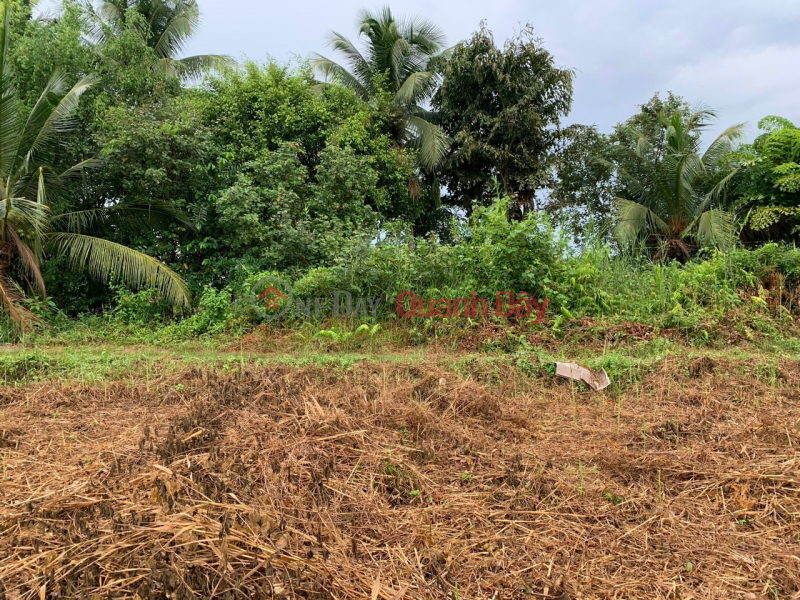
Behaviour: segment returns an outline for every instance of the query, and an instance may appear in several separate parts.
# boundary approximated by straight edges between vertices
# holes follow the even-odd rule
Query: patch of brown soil
[[[83,386],[49,383],[0,388],[3,407],[0,447],[0,598],[382,598],[386,600],[449,598],[794,598],[800,591],[800,413],[796,364],[781,365],[783,376],[768,384],[755,375],[733,375],[718,360],[713,369],[665,368],[620,395],[580,393],[565,383],[515,395],[516,386],[493,387],[432,368],[364,363],[358,370],[335,373],[325,369],[253,368],[226,374],[194,370],[176,378],[135,385],[121,382]]]

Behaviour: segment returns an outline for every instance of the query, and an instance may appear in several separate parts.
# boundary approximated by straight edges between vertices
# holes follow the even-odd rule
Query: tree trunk
[[[511,218],[516,221],[521,221],[530,213],[536,210],[535,196],[535,192],[528,190],[524,190],[515,194],[511,206]]]

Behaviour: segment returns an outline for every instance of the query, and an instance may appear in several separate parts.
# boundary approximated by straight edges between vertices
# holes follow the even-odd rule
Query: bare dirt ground
[[[135,384],[131,380],[80,385],[49,381],[0,388],[0,598],[226,598],[511,599],[800,598],[800,365],[786,360],[771,374],[745,363],[703,359],[683,364],[677,358],[620,391],[585,392],[564,381],[523,379],[503,372],[492,386],[432,366],[364,363],[350,369],[270,367],[247,367],[227,373],[196,369]]]

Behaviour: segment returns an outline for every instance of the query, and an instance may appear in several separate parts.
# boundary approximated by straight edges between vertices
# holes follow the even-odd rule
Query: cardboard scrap
[[[573,363],[568,363],[556,362],[556,375],[576,381],[582,381],[594,391],[599,391],[604,389],[610,385],[610,379],[605,370],[603,368],[596,374],[586,367]]]

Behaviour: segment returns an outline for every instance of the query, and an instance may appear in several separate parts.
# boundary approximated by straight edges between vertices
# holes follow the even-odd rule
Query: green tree
[[[377,215],[367,203],[375,195],[378,173],[368,165],[368,157],[358,156],[349,148],[330,147],[324,150],[314,179],[310,178],[307,170],[298,159],[298,143],[285,143],[276,150],[267,152],[241,170],[234,184],[219,194],[215,204],[215,214],[227,256],[232,248],[237,257],[247,257],[248,261],[266,268],[292,272],[333,263],[351,240],[366,233],[373,238],[377,235]]]
[[[367,173],[377,172],[377,182],[362,199],[384,219],[400,218],[413,221],[420,213],[420,205],[409,196],[408,183],[416,179],[412,153],[395,145],[387,133],[390,116],[385,112],[364,102],[353,92],[340,86],[332,86],[321,94],[314,92],[315,83],[308,68],[293,69],[271,62],[263,66],[251,63],[209,81],[205,110],[205,121],[226,156],[226,171],[248,172],[253,164],[287,143],[295,143],[294,152],[299,163],[307,169],[306,178],[310,185],[319,182],[321,164],[334,148],[352,150],[352,160],[364,163],[365,175],[359,185],[368,180]]]
[[[495,179],[504,195],[516,196],[517,213],[520,207],[535,209],[535,193],[549,185],[558,137],[558,127],[561,117],[567,115],[571,107],[573,72],[555,67],[552,55],[544,48],[529,26],[507,42],[502,50],[496,46],[491,32],[483,25],[470,39],[457,45],[445,66],[443,83],[433,99],[433,107],[438,110],[443,130],[455,140],[441,172],[441,180],[447,186],[449,202],[471,211],[474,205],[487,205],[495,193]]]
[[[448,146],[447,138],[435,123],[435,117],[423,106],[436,90],[440,80],[437,66],[442,59],[445,36],[438,26],[420,17],[396,18],[387,6],[376,13],[362,11],[358,17],[359,36],[365,38],[366,46],[363,52],[345,36],[331,31],[329,45],[344,56],[346,67],[317,54],[312,67],[329,81],[350,88],[366,101],[386,97],[391,116],[389,125],[391,138],[397,143],[418,150],[420,165],[429,170],[436,166],[443,158]]]
[[[745,146],[731,156],[731,162],[740,168],[741,173],[737,177],[732,190],[743,210],[749,212],[747,234],[754,239],[788,239],[797,240],[800,232],[800,129],[787,119],[775,116],[770,116],[759,121],[758,127],[763,133],[754,140],[753,144]]]
[[[23,325],[31,316],[19,303],[25,297],[11,276],[15,257],[21,274],[40,295],[45,296],[45,286],[40,267],[42,248],[47,247],[64,256],[71,266],[87,269],[93,276],[106,280],[112,276],[132,285],[155,287],[168,299],[177,303],[188,303],[187,287],[176,274],[156,260],[135,250],[86,233],[95,221],[112,218],[136,217],[134,207],[106,206],[95,210],[54,214],[49,207],[71,177],[96,164],[94,160],[85,161],[60,174],[51,166],[59,150],[59,143],[72,126],[71,117],[82,95],[94,83],[91,77],[84,78],[69,90],[64,73],[56,73],[50,79],[31,110],[25,109],[15,89],[8,60],[11,16],[10,3],[5,1],[2,8],[3,19],[0,33],[0,182],[0,303],[13,322]]]
[[[304,67],[296,70],[272,61],[264,65],[247,61],[242,67],[211,78],[208,83],[209,99],[205,109],[205,119],[221,146],[241,164],[257,159],[264,150],[276,150],[283,142],[296,142],[300,144],[302,162],[313,168],[330,135],[342,121],[358,112],[361,102],[350,91],[338,88],[330,90],[323,95],[313,93],[314,80],[310,71]]]
[[[104,156],[104,168],[84,171],[81,177],[72,179],[62,193],[51,197],[50,214],[97,209],[122,202],[133,204],[149,201],[185,210],[184,201],[189,196],[208,192],[202,169],[208,162],[202,127],[195,117],[195,91],[182,90],[178,79],[159,70],[157,57],[141,34],[144,27],[142,15],[131,13],[123,29],[99,46],[84,42],[89,19],[84,6],[77,0],[64,0],[61,9],[54,17],[22,20],[16,10],[13,19],[9,62],[18,94],[24,106],[31,110],[53,72],[62,72],[69,87],[90,72],[96,76],[97,84],[89,88],[72,114],[70,124],[72,135],[62,138],[58,152],[49,161],[55,171],[63,171],[89,157]],[[155,223],[151,221],[138,227],[124,226],[103,220],[95,220],[91,233],[145,252],[173,264],[181,265],[186,261],[173,258],[186,250],[178,248],[194,241],[194,234],[178,219]],[[62,276],[68,266],[65,256],[51,256],[41,265],[49,296],[62,308],[72,313],[98,307],[109,299],[109,288],[79,271],[67,278]],[[143,146],[153,150],[146,155],[151,164],[140,163],[146,156],[134,142],[143,138]],[[183,123],[191,120],[190,141],[182,139]],[[168,173],[169,180],[161,179],[161,185],[150,185],[160,170]],[[197,168],[189,172],[187,165],[197,164]]]
[[[228,180],[219,165],[221,151],[211,131],[203,121],[203,110],[207,97],[201,90],[186,90],[178,96],[134,106],[123,104],[108,107],[93,125],[91,137],[83,142],[98,149],[98,155],[103,161],[103,168],[95,170],[82,180],[75,194],[67,200],[68,210],[93,210],[111,204],[159,208],[141,227],[105,227],[103,235],[119,243],[135,247],[189,274],[202,274],[210,245],[224,247],[225,243],[210,224],[212,198]],[[185,219],[155,218],[174,212],[185,215]],[[194,282],[193,291],[198,291],[202,282]]]
[[[618,165],[616,174],[624,183],[628,195],[615,198],[616,232],[619,240],[626,245],[639,241],[656,246],[656,256],[687,260],[695,247],[729,245],[733,239],[733,215],[725,210],[725,192],[737,169],[726,166],[726,159],[742,134],[742,125],[735,125],[725,130],[702,153],[701,134],[715,116],[713,111],[701,109],[687,115],[680,110],[658,113],[658,128],[645,133],[631,125],[620,128],[622,133],[636,140],[634,149],[626,148],[633,155],[631,163],[639,167],[637,173],[631,173]]]
[[[546,199],[545,209],[553,216],[555,222],[571,235],[578,244],[591,235],[597,238],[605,238],[611,232],[613,225],[613,203],[615,189],[612,165],[608,162],[611,152],[610,136],[600,133],[596,127],[577,124],[563,128],[555,164],[555,179]]]
[[[110,36],[116,35],[125,29],[132,13],[142,16],[140,30],[148,46],[153,49],[159,60],[158,67],[165,73],[175,75],[183,79],[194,79],[210,71],[230,66],[233,62],[230,57],[211,54],[177,58],[183,52],[200,25],[201,13],[196,0],[102,0],[97,8],[87,3],[87,11],[93,19],[92,38],[101,44]]]
[[[644,161],[637,153],[639,137],[657,139],[664,134],[661,115],[679,112],[687,118],[692,112],[688,103],[679,96],[669,92],[663,99],[658,93],[640,107],[640,111],[615,127],[611,134],[600,133],[596,126],[574,124],[561,130],[554,163],[554,181],[545,198],[545,207],[562,229],[570,233],[578,244],[592,237],[608,241],[612,239],[615,220],[615,197],[636,197],[638,188],[630,189],[629,184],[654,178],[660,162],[654,157]],[[699,131],[689,134],[699,136]]]
[[[15,23],[12,19],[12,37],[9,61],[20,98],[26,106],[31,107],[38,99],[39,92],[43,89],[54,72],[63,71],[72,83],[94,70],[98,57],[82,40],[82,34],[86,27],[84,9],[76,0],[64,0],[60,12],[55,18],[39,19],[30,18],[20,23]]]

